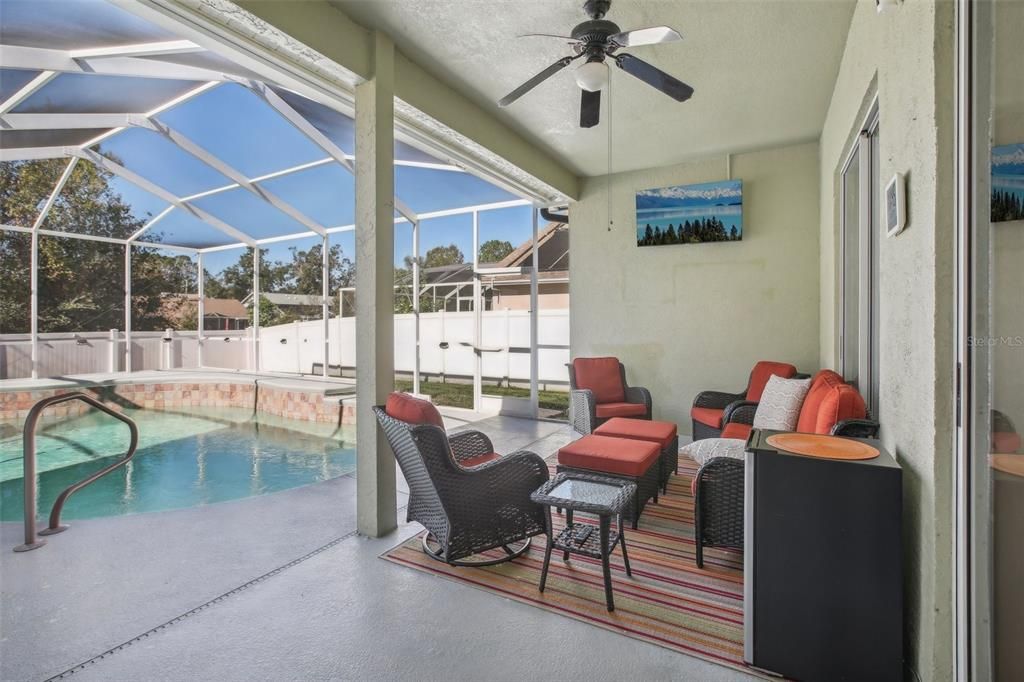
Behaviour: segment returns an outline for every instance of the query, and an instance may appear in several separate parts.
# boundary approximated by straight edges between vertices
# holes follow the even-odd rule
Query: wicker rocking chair
[[[545,509],[530,500],[530,494],[549,479],[548,466],[539,455],[528,451],[518,451],[505,456],[495,455],[489,437],[478,431],[466,431],[449,437],[441,427],[431,423],[413,424],[391,416],[380,406],[373,408],[408,484],[410,492],[406,520],[420,522],[428,531],[422,541],[424,552],[435,559],[456,566],[487,566],[511,560],[523,554],[530,546],[532,537],[546,532]],[[465,561],[470,557],[495,548],[504,549],[505,556]]]

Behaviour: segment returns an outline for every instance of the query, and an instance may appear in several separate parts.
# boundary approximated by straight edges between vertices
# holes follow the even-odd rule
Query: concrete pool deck
[[[46,547],[22,555],[10,551],[20,540],[21,524],[0,525],[0,596],[0,677],[4,679],[48,679],[69,670],[75,679],[117,680],[390,679],[519,679],[527,668],[551,679],[674,679],[731,680],[750,679],[743,674],[378,559],[378,555],[421,529],[417,524],[405,524],[383,539],[368,539],[355,534],[355,479],[345,477],[269,495],[185,510],[77,521],[69,532],[50,538]],[[494,416],[473,425],[490,434],[499,453],[527,447],[547,456],[573,437],[563,424]],[[400,479],[398,505],[404,506],[408,492]],[[449,416],[449,428],[461,425]]]

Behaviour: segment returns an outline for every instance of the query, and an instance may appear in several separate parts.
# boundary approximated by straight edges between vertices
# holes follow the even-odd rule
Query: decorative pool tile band
[[[33,405],[41,399],[77,390],[86,391],[116,409],[173,409],[209,407],[255,408],[259,412],[295,420],[341,424],[355,424],[355,407],[351,401],[344,402],[337,396],[326,396],[322,393],[255,385],[250,383],[155,383],[84,387],[80,389],[47,389],[41,390],[0,392],[0,422],[12,423],[21,426]],[[91,408],[83,402],[69,402],[50,407],[43,415],[43,421],[52,421],[85,413]]]

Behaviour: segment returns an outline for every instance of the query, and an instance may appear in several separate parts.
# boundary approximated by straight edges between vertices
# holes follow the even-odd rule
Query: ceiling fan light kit
[[[658,26],[622,32],[618,25],[603,18],[611,8],[611,0],[586,0],[583,10],[592,18],[573,28],[570,36],[550,34],[528,34],[532,36],[552,37],[568,40],[575,54],[561,58],[511,92],[499,101],[500,107],[508,106],[577,59],[587,58],[575,73],[575,81],[582,91],[581,97],[580,126],[586,128],[598,125],[600,109],[600,91],[607,86],[609,75],[606,60],[611,59],[621,69],[679,102],[688,100],[694,92],[690,86],[631,54],[618,51],[624,48],[680,41],[682,35],[668,26]]]
[[[575,73],[576,84],[583,90],[590,92],[598,92],[606,87],[608,80],[608,70],[606,64],[602,61],[589,61],[578,68]]]

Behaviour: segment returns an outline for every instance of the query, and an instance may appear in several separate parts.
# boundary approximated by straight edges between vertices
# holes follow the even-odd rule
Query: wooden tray
[[[1004,454],[992,454],[990,457],[990,464],[992,468],[1005,473],[1020,477],[1024,477],[1024,455]]]
[[[879,454],[879,450],[863,442],[825,435],[794,433],[783,433],[770,436],[766,438],[767,443],[778,449],[802,455],[827,459],[848,460],[866,460],[876,458]]]

